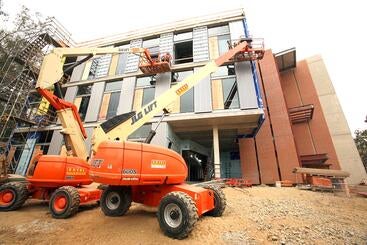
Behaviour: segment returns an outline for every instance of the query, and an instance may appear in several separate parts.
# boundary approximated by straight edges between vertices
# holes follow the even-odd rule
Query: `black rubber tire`
[[[49,204],[49,208],[53,218],[60,219],[65,219],[71,217],[77,213],[80,203],[80,196],[77,188],[76,188],[72,186],[64,186],[55,190],[51,196],[51,198]],[[61,197],[59,196],[64,196],[66,199],[66,206],[64,209],[60,210],[56,210],[55,205],[54,207],[56,198]]]
[[[108,216],[115,217],[124,215],[129,209],[132,201],[131,192],[129,188],[116,186],[108,186],[103,190],[100,201],[100,205],[103,212],[106,216]],[[117,201],[117,204],[113,203]]]
[[[158,220],[161,230],[169,237],[177,239],[183,239],[187,237],[192,230],[199,217],[198,216],[198,212],[195,203],[190,196],[183,192],[172,192],[164,196],[161,201],[158,210]],[[183,216],[177,227],[171,226],[173,225],[168,224],[165,218],[165,210],[170,204],[174,204],[180,210],[181,214],[177,214]],[[172,215],[168,218],[172,220]]]
[[[214,217],[218,217],[222,216],[223,212],[225,211],[226,205],[226,198],[224,194],[224,193],[220,187],[212,185],[211,185],[204,186],[205,189],[209,189],[213,191],[214,195],[214,209],[207,212],[205,215],[213,216]]]
[[[9,204],[5,205],[1,205],[0,203],[0,211],[12,211],[20,208],[25,202],[28,199],[29,195],[27,184],[22,182],[9,182],[0,186],[0,192],[7,190],[11,191],[14,197],[12,201]]]

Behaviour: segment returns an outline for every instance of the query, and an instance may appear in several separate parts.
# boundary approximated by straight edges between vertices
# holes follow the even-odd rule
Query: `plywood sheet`
[[[208,39],[209,41],[209,49],[210,59],[212,60],[217,58],[218,57],[219,57],[218,40],[217,36],[213,36]]]
[[[90,70],[92,64],[92,60],[90,60],[85,63],[85,67],[83,72],[81,80],[88,80],[88,78]]]
[[[225,109],[224,108],[222,83],[222,80],[218,79],[219,80],[212,80],[212,104],[213,110]]]
[[[77,107],[78,111],[81,103],[82,97],[78,97],[74,99],[74,105]]]
[[[119,58],[119,55],[115,54],[117,55],[112,55],[112,57],[108,73],[109,76],[115,75],[118,62]]]
[[[143,93],[143,89],[137,89],[135,90],[133,106],[133,111],[136,111],[140,109],[142,104]]]
[[[98,119],[101,120],[107,119],[106,118],[107,112],[110,99],[111,93],[105,93],[103,97],[101,106]]]

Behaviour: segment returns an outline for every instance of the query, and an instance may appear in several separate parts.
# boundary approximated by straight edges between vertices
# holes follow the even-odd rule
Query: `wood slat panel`
[[[85,67],[83,72],[81,80],[87,80],[89,75],[90,67],[91,69],[92,61],[90,60],[85,63]]]
[[[213,110],[224,109],[223,94],[222,84],[222,80],[212,80],[212,104]]]
[[[75,97],[74,104],[77,108],[79,110],[80,105],[81,103],[82,97],[77,97],[76,99]]]
[[[118,65],[119,55],[113,55],[111,61],[108,74],[108,75],[112,76],[110,75],[115,75],[117,66]]]
[[[217,59],[215,58],[219,57],[218,41],[217,36],[213,36],[208,39],[209,41],[209,51],[211,61],[213,59]]]
[[[143,89],[137,89],[135,90],[133,106],[133,111],[136,111],[140,109],[142,104],[143,93]]]
[[[101,106],[98,119],[101,120],[107,119],[106,118],[107,112],[110,99],[111,93],[105,93],[103,97]]]

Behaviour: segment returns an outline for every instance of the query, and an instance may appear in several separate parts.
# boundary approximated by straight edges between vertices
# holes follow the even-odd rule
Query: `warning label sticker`
[[[164,160],[151,160],[151,168],[165,169],[166,167],[166,161]]]

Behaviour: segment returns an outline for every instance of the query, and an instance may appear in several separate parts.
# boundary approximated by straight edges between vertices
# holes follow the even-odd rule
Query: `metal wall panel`
[[[71,82],[80,81],[82,77],[83,72],[85,67],[85,63],[83,63],[74,68],[69,82]],[[80,56],[77,58],[77,62],[78,61],[86,57],[87,56]]]
[[[171,80],[171,74],[170,72],[166,72],[166,73],[157,74],[155,90],[155,98],[156,98],[164,92],[168,90],[170,88]]]
[[[74,87],[68,87],[66,91],[65,97],[64,98],[65,100],[73,103],[77,93],[78,87],[76,86],[72,86]]]
[[[202,27],[198,27],[193,29],[193,61],[196,62],[205,61],[209,60],[209,52],[208,37],[208,33],[207,28],[208,27],[204,26]]]
[[[62,146],[63,138],[62,133],[61,135],[60,130],[54,130],[53,135],[51,139],[51,140],[47,154],[50,155],[56,155],[60,154],[61,146]]]
[[[98,58],[98,64],[96,69],[95,78],[97,78],[107,76],[109,68],[111,62],[112,56],[111,54],[106,54],[108,55],[104,55]]]
[[[167,147],[168,145],[168,141],[167,137],[168,133],[168,127],[166,122],[162,122],[158,127],[156,133],[156,134],[152,140],[151,144],[156,145],[162,146],[163,147]],[[152,126],[153,130],[157,125],[157,123],[153,123]]]
[[[212,107],[211,88],[211,82],[210,75],[201,80],[198,84],[197,83],[194,87],[194,111],[197,113],[205,112],[209,112],[212,111]],[[194,69],[194,73],[198,71],[201,67],[195,67]]]
[[[87,127],[89,128],[85,128],[85,130],[87,135],[87,139],[85,141],[86,148],[88,151],[89,153],[91,149],[91,140],[93,135],[94,127]]]
[[[257,96],[253,79],[252,71],[250,62],[240,62],[235,64],[235,68],[237,79],[238,90],[240,103],[240,107],[241,109],[245,109],[258,108]]]
[[[133,72],[136,72],[138,69],[139,59],[140,57],[134,54],[129,54],[128,53],[126,66],[125,73]],[[141,47],[142,45],[142,39],[135,39],[137,40],[132,40],[130,43],[130,48],[137,47]]]
[[[105,82],[97,82],[99,83],[94,83],[92,87],[91,94],[87,111],[85,119],[85,122],[90,122],[97,121],[98,117],[99,110],[103,95],[105,84]]]
[[[173,55],[173,33],[165,33],[160,35],[159,45],[159,49],[161,54],[167,53],[171,54],[172,57]]]
[[[169,89],[171,84],[171,74],[170,72],[166,72],[166,73],[157,74],[155,90],[155,98],[156,98],[163,93]],[[161,114],[164,112],[160,113]]]
[[[117,115],[125,113],[130,112],[132,108],[132,105],[134,97],[134,92],[136,80],[136,77],[127,77],[129,78],[124,78],[122,85],[119,103],[117,111]]]

